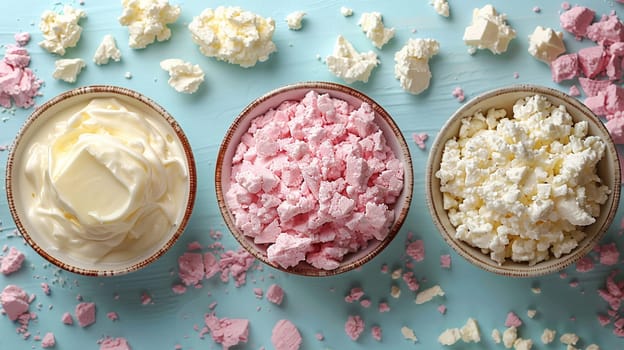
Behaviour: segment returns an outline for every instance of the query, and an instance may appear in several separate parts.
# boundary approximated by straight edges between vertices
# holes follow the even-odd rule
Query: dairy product
[[[513,346],[515,350],[531,350],[533,345],[533,341],[530,339],[528,339],[519,338],[514,341]]]
[[[53,348],[56,344],[56,340],[54,334],[51,332],[47,332],[44,336],[41,341],[41,347],[44,348]]]
[[[521,326],[523,323],[521,319],[513,312],[509,312],[507,315],[505,322],[505,326],[508,327],[509,327],[513,326],[517,328]]]
[[[382,15],[378,12],[368,12],[362,14],[358,23],[362,30],[366,35],[366,37],[370,39],[376,48],[380,49],[391,39],[395,36],[395,28],[386,28],[383,23]]]
[[[453,345],[458,342],[461,338],[461,333],[459,329],[457,328],[449,328],[451,329],[447,329],[441,333],[438,337],[438,341],[440,344],[448,346]]]
[[[576,345],[579,340],[579,336],[574,333],[565,333],[561,335],[559,339],[561,343],[568,345]]]
[[[121,337],[114,338],[108,337],[106,338],[100,342],[99,350],[131,350],[131,348],[128,342],[125,338]]]
[[[175,23],[180,15],[181,11],[179,6],[170,4],[168,0],[121,0],[123,11],[118,20],[121,25],[128,27],[129,37],[129,47],[136,49],[142,49],[155,42],[156,40],[160,42],[170,39],[171,35],[171,31],[167,25]]]
[[[29,309],[29,305],[30,301],[28,296],[24,290],[19,287],[15,285],[9,284],[4,288],[0,294],[0,304],[4,312],[11,321],[17,320],[22,314],[27,313]]]
[[[31,36],[29,32],[17,32],[19,33],[15,33],[14,36],[15,41],[19,46],[23,46],[27,45],[31,38]]]
[[[266,296],[267,300],[274,304],[279,305],[282,303],[284,296],[284,291],[280,286],[276,284],[271,284],[267,290]]]
[[[276,46],[272,40],[275,29],[275,21],[271,18],[266,18],[238,7],[226,7],[220,6],[215,9],[207,8],[198,16],[194,17],[188,27],[192,35],[192,39],[199,47],[201,53],[207,56],[246,68],[254,66],[258,61],[263,62],[268,60],[270,54],[276,51]]]
[[[302,27],[302,21],[306,13],[302,11],[294,11],[286,16],[286,21],[289,29],[294,30],[300,30]]]
[[[332,55],[326,57],[326,63],[330,71],[335,75],[348,83],[352,83],[358,81],[367,82],[373,70],[379,63],[377,56],[374,52],[370,51],[363,53],[357,52],[350,42],[340,34],[337,38]]]
[[[540,339],[541,339],[542,343],[545,344],[549,344],[553,342],[555,338],[556,334],[556,332],[557,331],[546,328],[547,329],[544,329]]]
[[[272,330],[271,338],[271,342],[275,350],[296,350],[300,349],[302,342],[302,338],[297,328],[291,321],[284,319],[277,321]]]
[[[403,165],[388,145],[384,134],[375,121],[375,112],[367,102],[356,107],[326,94],[309,91],[301,101],[286,101],[254,119],[233,156],[229,188],[225,194],[225,200],[241,233],[253,239],[255,243],[266,245],[268,260],[286,269],[304,260],[318,269],[331,270],[338,268],[345,255],[386,238],[395,216],[392,207],[403,187]]]
[[[75,315],[79,325],[84,328],[89,326],[95,323],[96,305],[92,302],[82,302],[77,304],[75,308]]]
[[[432,75],[429,66],[429,59],[438,53],[439,49],[439,43],[433,39],[411,39],[394,55],[395,65],[394,71],[396,79],[399,79],[401,87],[406,91],[412,94],[419,94],[428,88]]]
[[[560,21],[561,27],[572,34],[578,39],[582,38],[587,34],[587,30],[590,25],[594,20],[595,12],[587,7],[581,6],[575,6],[567,11],[563,12],[560,16]]]
[[[350,8],[343,6],[340,8],[340,12],[344,17],[348,17],[353,15],[353,10]]]
[[[78,23],[80,19],[86,17],[86,12],[82,10],[76,9],[68,5],[64,5],[62,13],[58,13],[53,11],[47,10],[41,15],[41,20],[39,24],[39,28],[43,36],[44,40],[39,43],[41,47],[49,52],[63,56],[68,48],[76,46],[81,36],[82,28]]]
[[[3,59],[0,62],[0,106],[6,108],[10,108],[13,104],[18,107],[25,108],[31,107],[34,103],[34,97],[39,94],[39,89],[43,83],[28,66],[30,63],[30,56],[26,48],[15,45],[7,45]]]
[[[97,65],[101,65],[108,64],[111,59],[117,62],[121,60],[121,53],[116,44],[115,40],[113,36],[109,34],[104,36],[102,41],[96,50],[94,55],[93,60]]]
[[[215,342],[222,345],[225,350],[241,343],[245,343],[248,341],[249,327],[249,321],[246,319],[218,318],[213,312],[204,316],[205,323],[209,330],[212,338]]]
[[[72,59],[60,59],[55,61],[55,69],[53,73],[53,78],[55,79],[62,80],[69,83],[74,83],[82,70],[86,65],[85,61],[80,58],[76,58]]]
[[[492,5],[488,4],[479,9],[474,9],[471,24],[465,28],[463,39],[465,44],[469,46],[469,52],[474,53],[476,49],[487,49],[496,54],[500,54],[506,51],[511,40],[516,37],[516,32],[506,22],[506,15],[497,13],[496,9]]]
[[[25,255],[14,247],[11,247],[8,252],[8,254],[4,256],[0,256],[0,272],[5,275],[11,274],[20,270],[25,259]]]
[[[405,339],[411,341],[415,343],[419,340],[418,339],[415,334],[414,330],[406,326],[402,326],[400,330],[402,332],[401,333]]]
[[[59,254],[73,260],[88,263],[102,262],[111,264],[131,260],[153,251],[166,234],[179,224],[180,211],[184,208],[188,190],[188,174],[184,150],[167,122],[148,115],[149,111],[125,104],[119,98],[95,98],[73,104],[51,116],[24,140],[24,161],[19,164],[21,177],[16,191],[24,205],[25,216],[22,220],[32,226],[31,235],[40,235],[39,245],[54,256]]]
[[[431,301],[434,297],[439,296],[444,296],[445,294],[441,287],[439,285],[435,285],[431,287],[420,292],[416,295],[415,303],[418,304],[422,304]]]
[[[188,62],[186,62],[180,59],[167,59],[160,62],[160,67],[168,72],[169,74],[168,84],[176,90],[176,91],[190,94],[196,92],[199,87],[204,80],[204,73],[199,65],[194,65]]]
[[[593,224],[611,189],[601,183],[596,171],[596,165],[605,152],[605,145],[600,137],[588,135],[588,125],[586,121],[574,122],[563,106],[553,106],[545,96],[533,95],[517,101],[513,107],[513,115],[507,116],[505,110],[492,108],[485,113],[478,112],[473,116],[464,118],[457,137],[448,141],[444,147],[440,170],[434,175],[440,179],[444,206],[456,231],[455,238],[464,241],[490,255],[491,259],[501,264],[507,259],[532,264],[568,253],[574,249],[585,235],[578,227]]]
[[[558,82],[574,79],[578,76],[579,69],[578,60],[578,53],[571,53],[569,54],[561,55],[550,62],[551,72],[552,77],[553,81]]]
[[[444,17],[449,17],[450,13],[449,5],[447,0],[430,0],[430,4],[435,8],[436,13]]]
[[[548,64],[554,60],[558,56],[565,52],[566,48],[563,39],[563,33],[555,31],[551,28],[545,28],[541,26],[537,26],[529,37],[529,45],[528,52],[536,58]]]

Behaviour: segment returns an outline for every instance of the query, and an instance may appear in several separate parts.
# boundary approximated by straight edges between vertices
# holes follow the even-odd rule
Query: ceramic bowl
[[[592,250],[608,228],[613,220],[617,210],[620,196],[620,166],[615,146],[607,130],[599,118],[594,115],[586,106],[573,97],[552,88],[532,85],[514,85],[487,92],[472,99],[458,109],[442,127],[432,146],[426,168],[426,194],[428,207],[434,222],[444,240],[461,256],[473,264],[485,270],[506,276],[523,277],[540,276],[558,271],[572,264]],[[508,259],[501,265],[478,249],[455,237],[456,230],[449,220],[447,212],[444,208],[439,179],[435,175],[439,169],[446,141],[457,137],[462,119],[473,115],[479,111],[485,112],[491,108],[505,108],[508,117],[512,115],[512,107],[517,100],[537,94],[546,96],[552,104],[564,106],[575,122],[588,121],[588,134],[600,136],[606,145],[606,151],[597,166],[597,173],[603,182],[611,191],[606,202],[601,207],[600,214],[593,224],[580,228],[586,235],[570,253],[531,265],[523,262],[513,262]]]
[[[157,260],[176,242],[183,232],[192,213],[196,190],[196,176],[195,163],[189,142],[179,125],[169,113],[155,102],[140,93],[124,88],[112,86],[86,86],[62,93],[37,107],[22,126],[10,150],[6,171],[6,190],[9,208],[17,228],[25,240],[36,252],[56,266],[74,273],[93,276],[109,276],[123,274],[137,270]],[[84,230],[90,234],[88,244],[67,244],[71,240],[63,238],[63,243],[57,238],[67,233],[80,218],[86,218],[106,206],[111,207],[113,198],[126,200],[126,196],[111,196],[106,194],[112,187],[96,190],[103,184],[84,174],[98,174],[102,169],[90,165],[95,163],[82,163],[63,174],[68,180],[61,186],[45,186],[49,183],[43,180],[36,182],[29,180],[25,168],[42,168],[44,174],[46,167],[31,162],[35,144],[46,145],[45,158],[52,165],[53,153],[47,145],[58,144],[70,131],[59,136],[53,131],[69,117],[96,98],[113,99],[131,111],[141,115],[138,130],[146,123],[161,128],[161,142],[158,146],[125,145],[134,152],[143,147],[161,147],[167,151],[176,150],[179,180],[170,180],[169,172],[159,173],[162,177],[151,177],[155,182],[166,181],[171,184],[161,195],[173,198],[170,202],[169,220],[161,235],[136,239],[125,239],[117,238],[115,247],[106,256],[93,259],[86,250],[82,251],[87,246],[96,248],[88,252],[98,252],[100,243],[111,244],[112,231],[118,238],[137,231],[137,224],[147,228],[141,232],[154,232],[164,221],[157,210],[139,216],[135,210],[121,217],[125,220],[134,220],[131,216],[140,217],[130,226],[111,228],[116,219],[101,219],[105,226],[90,225]],[[128,180],[124,188],[139,186],[135,180],[142,184],[145,177],[141,174]],[[55,197],[55,204],[49,206],[37,198],[49,198]],[[96,231],[95,227],[102,227],[108,236],[90,235]],[[56,221],[41,222],[40,217],[54,217]],[[121,135],[127,130],[112,127]],[[80,142],[73,139],[69,142],[73,147]],[[107,146],[100,148],[109,153],[111,148]],[[53,178],[49,169],[45,178]],[[90,212],[85,209],[84,203],[88,203]],[[121,118],[126,118],[127,114],[120,112]],[[72,202],[71,206],[57,204]],[[83,210],[87,215],[77,216]],[[85,147],[95,147],[92,142]],[[104,218],[112,217],[107,215],[97,216]],[[76,130],[72,125],[67,130]],[[53,227],[58,228],[53,235]],[[115,185],[114,181],[105,184]],[[90,181],[97,183],[92,187]],[[81,190],[75,192],[72,187]],[[55,164],[62,164],[57,159]],[[82,193],[88,193],[86,198]]]
[[[364,94],[350,87],[330,82],[303,82],[282,87],[272,91],[252,101],[236,118],[228,130],[220,147],[216,164],[215,179],[216,193],[222,216],[228,228],[241,245],[259,260],[277,269],[291,273],[308,276],[327,276],[342,273],[359,267],[372,259],[382,251],[395,237],[407,216],[412,196],[413,184],[413,175],[412,164],[408,147],[404,138],[397,125],[388,112],[372,99]],[[243,234],[235,223],[235,219],[225,199],[230,186],[230,182],[232,167],[232,159],[241,140],[241,136],[246,133],[254,119],[285,101],[301,101],[305,94],[312,90],[320,94],[327,94],[331,97],[345,101],[350,105],[358,107],[364,102],[368,103],[375,112],[375,121],[382,131],[388,144],[404,167],[404,183],[402,191],[396,202],[390,206],[394,209],[395,216],[387,236],[384,240],[371,240],[366,248],[345,255],[337,268],[329,270],[316,268],[305,262],[286,268],[270,261],[267,257],[267,244],[256,244],[253,239]]]

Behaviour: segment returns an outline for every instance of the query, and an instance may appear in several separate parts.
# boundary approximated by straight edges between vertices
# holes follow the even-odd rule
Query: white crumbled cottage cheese
[[[55,61],[55,69],[53,73],[53,78],[64,81],[70,83],[74,83],[82,69],[86,66],[85,61],[79,58],[73,59],[60,59]]]
[[[433,6],[436,13],[440,15],[445,17],[449,17],[450,13],[449,5],[447,1],[448,0],[431,0],[430,3]]]
[[[500,344],[502,340],[501,338],[501,334],[499,330],[497,329],[493,329],[491,335],[492,340],[497,344]]]
[[[579,340],[579,336],[573,333],[564,333],[566,334],[562,334],[560,338],[560,342],[566,345],[576,345],[576,344]]]
[[[121,60],[121,53],[117,46],[114,37],[111,34],[105,35],[102,41],[96,50],[94,55],[93,60],[97,65],[101,65],[108,64],[111,59],[117,62]]]
[[[270,18],[265,18],[251,12],[243,10],[239,7],[226,7],[220,6],[215,9],[207,8],[198,16],[193,18],[188,27],[192,35],[192,40],[198,45],[200,50],[204,55],[246,68],[254,66],[258,61],[263,62],[267,60],[270,54],[276,51],[276,46],[272,40],[275,29],[275,21]]]
[[[457,328],[449,328],[451,329],[447,329],[441,333],[438,337],[438,341],[440,344],[448,346],[453,345],[458,342],[461,338],[461,333],[459,329]]]
[[[352,83],[358,81],[367,82],[373,70],[379,63],[377,56],[374,52],[370,51],[363,53],[357,52],[350,42],[345,39],[341,34],[337,38],[332,55],[326,57],[326,63],[330,72],[348,83]]]
[[[180,15],[181,11],[179,6],[170,5],[168,0],[122,0],[123,11],[119,19],[120,24],[128,27],[129,35],[129,47],[136,49],[142,49],[157,40],[159,42],[168,40],[171,36],[171,31],[166,25],[175,23]]]
[[[286,16],[286,20],[288,28],[292,30],[300,30],[302,27],[302,23],[303,19],[306,14],[305,12],[301,11],[294,11]]]
[[[433,39],[409,39],[405,46],[398,51],[394,56],[395,64],[395,76],[400,82],[401,87],[406,91],[412,94],[418,94],[425,90],[429,87],[430,81],[432,76],[429,65],[429,59],[438,53],[439,49],[439,43]]]
[[[463,327],[459,328],[451,328],[447,329],[442,333],[438,336],[438,342],[443,345],[452,345],[461,339],[463,342],[468,343],[472,342],[479,343],[481,339],[478,324],[476,320],[472,318],[468,318],[467,322]]]
[[[550,28],[545,28],[541,26],[537,26],[534,31],[529,37],[529,45],[528,52],[534,57],[548,64],[560,55],[567,51],[563,39],[563,32],[558,32]]]
[[[404,338],[407,340],[414,342],[414,343],[418,341],[418,339],[412,329],[406,326],[402,326],[404,327],[401,327],[401,332]]]
[[[517,339],[517,328],[513,326],[508,328],[503,332],[503,336],[502,338],[504,347],[509,349],[513,347],[513,345]]]
[[[455,237],[479,248],[497,262],[502,263],[507,259],[532,264],[569,253],[585,235],[578,227],[592,224],[611,190],[601,183],[595,167],[604,154],[606,146],[600,137],[587,135],[589,125],[584,121],[575,123],[565,107],[552,105],[545,96],[535,95],[517,101],[513,107],[513,115],[508,117],[504,109],[491,109],[484,114],[480,112],[463,120],[458,137],[447,141],[443,152],[440,169],[435,175],[440,180],[444,206],[456,231]]]
[[[518,338],[514,341],[513,346],[515,350],[531,350],[533,345],[533,340],[529,339]]]
[[[439,296],[443,296],[446,294],[445,293],[439,285],[434,286],[420,292],[416,295],[415,303],[418,304],[422,304],[431,301],[434,297]]]
[[[86,17],[85,11],[65,5],[61,14],[48,10],[42,13],[39,27],[44,39],[38,45],[49,52],[63,56],[68,48],[76,46],[81,36],[82,28],[78,23],[80,19]]]
[[[363,13],[358,23],[362,29],[365,33],[367,38],[371,40],[374,46],[380,49],[391,39],[395,36],[395,28],[386,28],[383,23],[382,15],[378,12],[370,12],[368,13]]]
[[[543,344],[549,344],[553,342],[554,341],[556,334],[556,332],[557,331],[546,328],[543,332],[541,336],[541,340]]]
[[[199,65],[194,65],[188,62],[186,62],[180,59],[167,59],[160,62],[160,67],[168,72],[169,74],[168,84],[176,90],[176,91],[190,94],[196,92],[199,87],[204,80],[204,73]]]
[[[353,10],[350,8],[343,6],[340,8],[340,12],[344,17],[348,17],[353,15]]]
[[[506,24],[506,14],[498,14],[493,6],[489,4],[482,8],[473,10],[472,22],[469,26],[465,28],[463,39],[466,45],[470,47],[469,52],[473,53],[478,49],[489,49],[492,53],[497,54],[503,53],[507,50],[509,42],[516,37],[516,31]]]

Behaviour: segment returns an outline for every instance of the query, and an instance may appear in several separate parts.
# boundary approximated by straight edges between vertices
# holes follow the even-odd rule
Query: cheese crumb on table
[[[123,26],[128,27],[129,37],[129,47],[136,49],[142,49],[158,40],[159,42],[169,40],[171,36],[171,31],[167,25],[175,23],[180,15],[181,11],[180,7],[176,5],[170,5],[168,0],[122,0],[123,10],[118,22]]]
[[[444,296],[445,294],[441,287],[438,285],[434,286],[420,292],[416,295],[415,303],[418,304],[422,304],[431,301],[434,297],[439,296]]]
[[[344,17],[348,17],[353,15],[353,10],[350,8],[343,6],[340,8],[340,12]]]
[[[541,339],[542,343],[545,344],[549,344],[553,342],[555,338],[556,334],[556,331],[551,329],[545,328],[547,329],[544,329],[540,339]]]
[[[286,20],[288,28],[292,30],[300,30],[302,27],[302,23],[303,19],[306,14],[305,12],[301,11],[295,11],[293,12],[292,12],[286,16]]]
[[[449,5],[447,0],[430,0],[430,4],[434,7],[436,13],[444,17],[449,17],[450,13]]]
[[[86,17],[86,12],[82,10],[76,9],[68,5],[64,5],[62,13],[58,13],[48,10],[41,15],[41,19],[39,27],[43,36],[44,40],[39,43],[41,47],[51,53],[63,56],[68,48],[76,46],[81,36],[82,28],[78,23],[80,19]]]
[[[558,56],[564,53],[566,49],[563,39],[563,33],[555,31],[551,28],[545,28],[541,26],[537,26],[533,32],[529,37],[529,46],[528,51],[532,56],[545,63],[549,64]]]
[[[512,327],[507,328],[503,333],[502,339],[503,343],[506,348],[511,348],[518,337],[517,332],[517,328],[512,326]]]
[[[481,8],[477,8],[473,10],[472,21],[470,25],[466,27],[463,36],[464,43],[469,46],[469,52],[473,53],[478,49],[487,49],[496,54],[502,54],[506,51],[511,40],[516,37],[516,31],[506,24],[506,14],[498,14],[495,8],[492,5],[488,4]]]
[[[74,83],[82,70],[86,65],[85,61],[80,58],[75,58],[73,59],[60,59],[55,61],[55,69],[53,73],[53,78],[64,81],[70,83]]]
[[[302,338],[297,328],[293,323],[288,320],[282,319],[277,322],[273,328],[271,338],[271,342],[276,350],[296,350],[300,348],[302,342]]]
[[[97,65],[101,65],[108,64],[111,59],[117,62],[119,62],[121,58],[121,53],[116,44],[115,40],[113,36],[109,34],[106,34],[103,39],[99,46],[98,46],[94,55],[93,60]]]
[[[367,82],[373,70],[379,63],[377,56],[373,51],[359,53],[348,40],[341,35],[339,35],[336,40],[332,54],[326,57],[326,63],[330,72],[342,79],[347,83],[352,83],[356,81]]]
[[[418,339],[415,334],[414,330],[406,326],[402,326],[400,330],[403,337],[407,340],[414,342],[414,343],[418,341]]]
[[[381,13],[377,12],[368,12],[362,14],[358,23],[366,35],[366,37],[370,39],[376,48],[381,49],[388,41],[394,37],[395,33],[395,28],[386,28],[383,23],[383,19]]]
[[[275,28],[275,21],[271,18],[266,18],[238,7],[228,7],[220,6],[215,9],[209,8],[203,10],[199,16],[194,17],[188,27],[192,35],[192,39],[199,47],[201,53],[208,57],[214,57],[219,60],[238,65],[244,68],[255,66],[257,62],[267,61],[271,53],[277,50],[276,46],[272,39]]]
[[[394,55],[395,66],[394,68],[395,78],[399,80],[402,89],[414,95],[419,94],[428,88],[432,76],[429,65],[429,59],[438,53],[439,49],[439,43],[433,39],[409,39],[405,45]]]
[[[168,84],[176,90],[176,91],[189,94],[195,93],[204,80],[204,73],[199,65],[194,65],[179,59],[172,58],[174,59],[167,59],[160,62],[160,67],[168,72],[169,74]]]

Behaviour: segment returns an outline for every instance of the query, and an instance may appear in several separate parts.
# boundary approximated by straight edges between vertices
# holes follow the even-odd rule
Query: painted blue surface
[[[81,21],[84,32],[78,47],[67,50],[66,58],[82,57],[89,63],[74,85],[52,80],[55,57],[36,45],[42,38],[38,28],[39,15],[46,9],[60,9],[60,3],[48,0],[26,0],[15,2],[3,0],[0,4],[0,44],[11,44],[14,32],[31,31],[33,38],[27,48],[32,56],[31,68],[46,82],[37,104],[74,87],[92,84],[112,84],[134,89],[157,101],[177,119],[189,138],[197,161],[198,191],[194,214],[182,239],[158,262],[133,274],[111,278],[88,278],[60,271],[40,258],[16,235],[4,194],[0,198],[0,246],[15,246],[28,256],[23,269],[14,275],[0,277],[0,287],[14,283],[37,296],[30,309],[39,315],[30,325],[31,338],[23,340],[6,316],[0,317],[0,349],[41,348],[33,336],[53,331],[57,339],[56,349],[96,349],[102,336],[126,337],[134,349],[173,349],[177,343],[184,349],[220,349],[208,335],[202,340],[193,326],[203,327],[203,317],[213,302],[218,317],[247,318],[251,321],[249,341],[239,349],[271,349],[271,327],[280,319],[289,319],[301,330],[304,349],[438,349],[437,337],[445,328],[462,326],[469,316],[479,321],[482,343],[454,345],[458,349],[503,349],[489,337],[494,327],[502,331],[507,313],[513,311],[524,321],[518,335],[535,340],[534,349],[563,349],[558,336],[571,331],[580,335],[580,349],[594,342],[604,349],[623,349],[624,340],[611,334],[612,326],[601,327],[596,316],[608,307],[596,292],[612,269],[624,266],[597,266],[592,272],[578,273],[573,266],[561,274],[528,279],[513,279],[484,272],[464,261],[445,244],[434,226],[426,208],[424,190],[424,169],[428,151],[419,149],[411,140],[412,133],[429,133],[428,147],[445,121],[461,104],[450,94],[456,86],[462,87],[468,99],[493,88],[516,83],[540,84],[568,91],[569,85],[552,83],[548,67],[527,54],[528,36],[538,24],[560,30],[561,1],[450,1],[451,18],[439,17],[426,0],[416,1],[260,1],[242,0],[234,2],[172,1],[182,7],[182,17],[172,27],[172,39],[137,51],[128,47],[127,28],[119,26],[120,1],[66,2],[84,9],[89,17]],[[274,88],[299,81],[316,80],[341,81],[333,76],[319,58],[329,55],[339,33],[351,41],[358,51],[377,51],[381,62],[367,83],[351,84],[372,97],[393,115],[410,144],[415,174],[415,192],[410,214],[400,234],[381,255],[357,271],[323,279],[288,275],[267,267],[250,271],[245,285],[239,288],[214,278],[204,282],[203,287],[175,296],[170,287],[178,282],[176,260],[194,240],[206,245],[213,243],[210,230],[223,231],[222,242],[227,249],[239,249],[220,217],[214,194],[214,167],[218,146],[231,121],[250,101]],[[278,49],[268,61],[246,69],[202,56],[185,26],[207,6],[236,5],[277,21],[274,39]],[[433,38],[440,42],[440,53],[430,61],[433,76],[429,90],[417,96],[403,92],[393,74],[393,56],[409,38]],[[461,38],[464,28],[470,23],[472,10],[491,2],[518,33],[505,54],[496,56],[485,50],[470,56]],[[425,241],[426,259],[413,264],[413,271],[423,289],[439,283],[447,294],[421,306],[414,303],[415,293],[408,290],[405,283],[381,272],[382,265],[406,271],[405,244],[409,234]],[[159,68],[159,61],[168,58],[180,58],[202,66],[207,79],[195,95],[180,95],[167,85],[167,73]],[[375,49],[356,24],[361,14],[372,11],[382,12],[386,26],[396,28],[396,37],[381,50]],[[65,311],[73,312],[78,297],[97,303],[97,322],[89,328],[63,325],[60,320]],[[122,52],[122,61],[99,67],[90,61],[96,48],[105,34],[113,34]],[[0,114],[0,145],[9,145],[31,110],[18,109]],[[280,284],[286,292],[286,300],[280,307],[255,297],[253,288],[265,288],[274,283]],[[361,315],[367,329],[356,342],[344,334],[344,323],[349,315]],[[602,0],[578,0],[573,2],[594,8],[598,15],[624,10],[624,4]],[[307,12],[301,32],[288,30],[284,17],[295,9]],[[352,287],[361,287],[372,304],[368,309],[357,303],[345,303],[344,298]],[[615,242],[620,249],[624,248],[624,239],[619,231],[620,212],[602,243]],[[545,347],[539,339],[544,327],[558,331],[556,342]],[[403,339],[400,330],[403,325],[413,329],[419,340],[415,344]],[[570,52],[593,43],[576,41],[566,32],[565,41]],[[438,263],[441,254],[452,255],[452,269],[442,269]],[[369,330],[376,324],[383,329],[383,341],[374,340]],[[341,5],[354,9],[353,17],[344,17],[340,14]],[[52,294],[47,297],[40,289],[42,281],[51,284]],[[393,283],[403,290],[399,298],[389,296]],[[145,306],[140,303],[142,292],[151,295],[153,302]],[[381,314],[376,307],[386,301],[392,310]],[[114,322],[105,317],[110,310],[119,313],[119,320]],[[538,310],[535,319],[527,318],[527,309]],[[0,152],[0,163],[4,169],[7,152]],[[443,304],[448,308],[444,316],[436,308]],[[534,286],[542,289],[540,295],[530,291]],[[316,333],[323,333],[324,341],[316,340]]]

